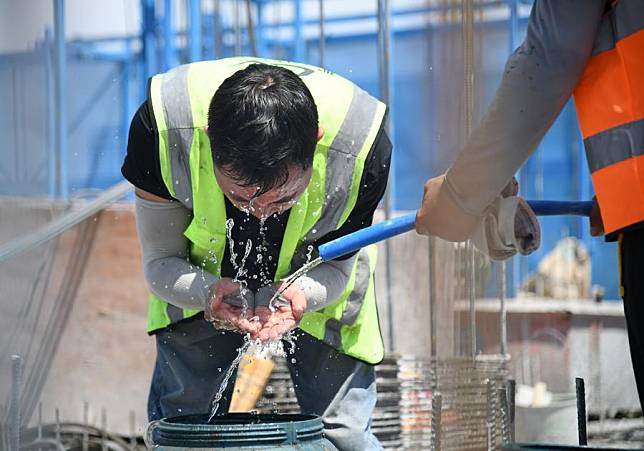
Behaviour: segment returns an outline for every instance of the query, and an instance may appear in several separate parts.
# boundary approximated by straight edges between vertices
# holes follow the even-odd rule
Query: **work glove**
[[[540,244],[540,225],[534,212],[524,199],[516,196],[516,190],[510,189],[506,193],[509,197],[499,196],[488,209],[471,239],[476,248],[487,255],[493,260],[500,261],[514,256],[517,252],[522,255],[528,255],[537,249]]]

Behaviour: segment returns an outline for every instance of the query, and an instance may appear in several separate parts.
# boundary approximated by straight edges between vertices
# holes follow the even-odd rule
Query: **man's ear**
[[[205,131],[207,135],[208,133],[208,126],[207,123],[204,127],[204,131]]]
[[[318,128],[317,140],[318,142],[323,138],[324,134],[324,129],[321,127]]]

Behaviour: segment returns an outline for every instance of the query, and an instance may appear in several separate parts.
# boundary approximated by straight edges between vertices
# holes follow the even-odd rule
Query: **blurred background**
[[[468,116],[476,125],[494,95],[507,57],[522,41],[532,2],[520,0],[363,0],[350,2],[333,0],[23,0],[0,2],[0,136],[4,137],[0,157],[0,407],[5,433],[18,412],[22,426],[63,420],[98,427],[121,435],[140,436],[146,423],[145,403],[154,355],[153,341],[145,335],[146,296],[133,217],[132,193],[120,174],[131,116],[145,99],[148,78],[182,63],[240,55],[292,60],[322,66],[345,77],[387,102],[394,152],[387,204],[379,217],[418,209],[425,180],[443,172],[456,157],[468,133]],[[553,393],[571,393],[576,375],[585,376],[590,389],[589,409],[597,419],[640,415],[630,362],[618,285],[616,245],[591,238],[586,218],[556,217],[542,219],[542,247],[529,257],[516,257],[502,265],[490,262],[464,247],[413,236],[401,237],[381,246],[378,291],[385,340],[390,356],[417,359],[487,355],[503,356],[503,371],[528,388],[543,381]],[[530,199],[589,200],[593,194],[573,105],[568,104],[529,162],[517,174],[523,196]],[[474,78],[470,90],[465,83],[468,72]]]

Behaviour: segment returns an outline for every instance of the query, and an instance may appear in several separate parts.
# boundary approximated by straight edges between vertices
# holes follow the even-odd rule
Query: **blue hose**
[[[318,251],[322,261],[329,261],[355,251],[366,246],[412,230],[415,226],[416,212],[387,220],[344,236],[319,246]],[[567,215],[589,216],[593,205],[593,201],[527,201],[537,216]]]

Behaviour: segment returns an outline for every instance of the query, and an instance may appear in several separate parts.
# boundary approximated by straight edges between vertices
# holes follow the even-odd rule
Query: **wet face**
[[[258,196],[259,186],[244,186],[224,171],[215,167],[215,175],[218,183],[224,194],[236,208],[247,212],[260,219],[264,219],[274,214],[280,214],[293,206],[307,187],[311,177],[312,169],[303,170],[299,167],[292,167],[289,171],[289,176],[285,183]]]

